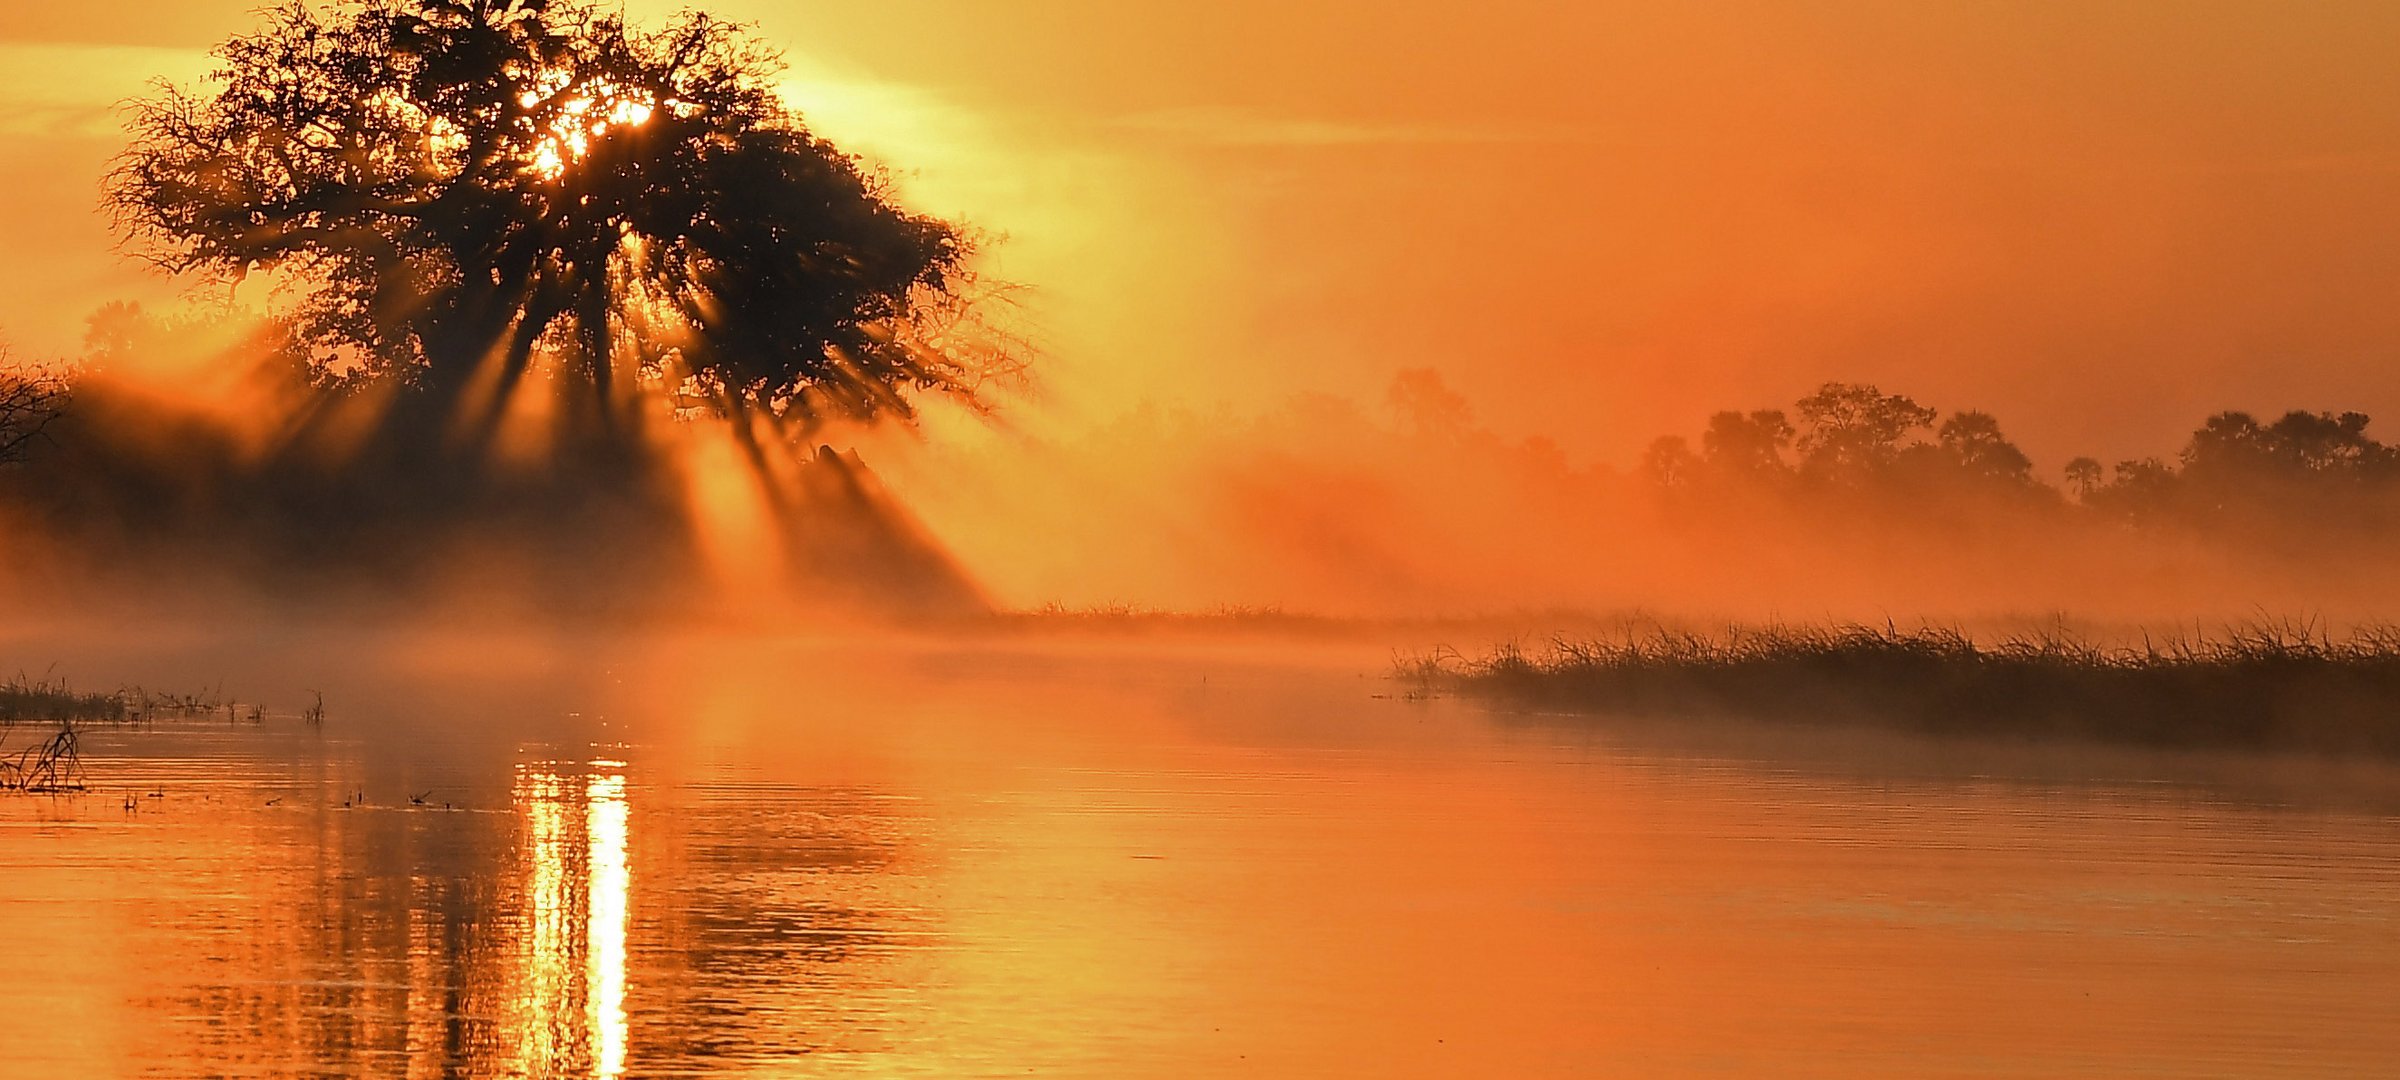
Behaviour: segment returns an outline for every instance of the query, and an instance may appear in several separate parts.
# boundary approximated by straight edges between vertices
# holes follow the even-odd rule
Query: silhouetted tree
[[[2180,455],[2185,476],[2200,476],[2211,482],[2221,482],[2269,471],[2274,467],[2273,456],[2264,428],[2247,412],[2227,411],[2210,416],[2190,437]]]
[[[1795,429],[1781,410],[1756,410],[1746,414],[1735,411],[1722,411],[1711,416],[1702,437],[1702,452],[1708,465],[1723,472],[1754,477],[1784,473],[1789,468],[1783,455],[1795,437]]]
[[[2114,467],[2112,479],[2105,487],[2094,492],[2090,500],[2095,504],[2137,520],[2156,517],[2174,506],[2181,479],[2172,465],[2157,457],[2120,460]]]
[[[2208,417],[2191,434],[2174,460],[2150,457],[2119,461],[2109,482],[2099,483],[2097,464],[2082,457],[2068,464],[2068,476],[2086,507],[2131,525],[2176,529],[2270,557],[2314,561],[2348,550],[2377,550],[2400,524],[2400,451],[2369,436],[2370,418],[2361,412],[2290,411],[2268,424],[2246,411],[2224,411]]]
[[[1974,477],[2017,484],[2031,483],[2033,462],[2003,435],[1996,418],[1979,410],[1955,413],[1943,422],[1937,433],[1938,445],[1953,466]]]
[[[2103,479],[2102,467],[2096,459],[2080,456],[2067,461],[2063,471],[2065,480],[2074,491],[2078,500],[2088,501],[2096,490],[2101,486]]]
[[[11,362],[9,350],[0,345],[0,465],[21,461],[58,417],[66,401],[68,390],[66,382],[55,373]]]
[[[1464,395],[1449,387],[1438,371],[1430,367],[1398,371],[1387,388],[1387,401],[1390,407],[1411,430],[1420,435],[1460,436],[1470,430],[1473,422],[1473,410]]]
[[[810,132],[770,86],[776,60],[727,22],[691,12],[649,31],[582,0],[350,0],[321,8],[295,2],[268,11],[264,28],[221,45],[213,93],[170,88],[134,107],[134,142],[112,174],[110,196],[122,230],[169,271],[229,279],[273,269],[304,285],[298,326],[319,365],[410,385],[447,430],[461,417],[488,422],[537,360],[551,364],[582,390],[569,414],[605,432],[627,419],[637,384],[692,409],[777,421],[910,414],[909,390],[972,395],[979,370],[937,340],[956,314],[968,244],[954,226],[897,207],[882,179]]]
[[[1930,426],[1938,414],[1902,395],[1886,395],[1872,385],[1828,383],[1796,404],[1803,426],[1796,440],[1804,471],[1823,477],[1860,477],[1883,470],[1896,461],[1911,435]]]
[[[1951,413],[1934,428],[1935,410],[1864,384],[1827,383],[1796,404],[1797,426],[1781,411],[1721,411],[1710,416],[1697,452],[1680,436],[1652,442],[1640,470],[1652,483],[1699,497],[1679,500],[1689,507],[1726,509],[1734,521],[1768,506],[1822,514],[1824,522],[1989,527],[2006,514],[2045,515],[2063,509],[2058,490],[2037,480],[2031,458],[2007,438],[1994,415],[1974,410]],[[2293,411],[2265,424],[2246,412],[2228,411],[2207,418],[2173,460],[2154,456],[2122,460],[2107,479],[2098,460],[2080,456],[2064,464],[2063,480],[2086,512],[2130,524],[2184,527],[2225,542],[2294,555],[2320,552],[2335,530],[2378,541],[2400,526],[2400,449],[2375,440],[2365,413]],[[1776,497],[1766,501],[1733,497],[1746,487]],[[1798,467],[1786,464],[1785,449],[1798,450]]]
[[[2354,518],[2364,504],[2340,504],[2393,477],[2396,453],[2365,433],[2371,419],[2363,413],[2291,411],[2268,425],[2245,412],[2231,411],[2210,416],[2191,436],[2180,454],[2181,470],[2172,477],[2150,480],[2154,498],[2119,500],[2153,513],[2169,510],[2180,514],[2228,515],[2247,510],[2271,510],[2263,519],[2291,519],[2292,514],[2310,512],[2306,504]],[[2171,489],[2174,500],[2162,497]]]
[[[1700,458],[1691,451],[1688,441],[1680,436],[1663,436],[1653,441],[1645,451],[1641,466],[1642,474],[1657,486],[1673,488],[1688,483],[1701,464]]]
[[[2265,429],[2273,453],[2288,465],[2315,472],[2365,472],[2390,465],[2393,451],[2364,433],[2371,420],[2365,413],[2350,411],[2342,413],[2291,411]]]

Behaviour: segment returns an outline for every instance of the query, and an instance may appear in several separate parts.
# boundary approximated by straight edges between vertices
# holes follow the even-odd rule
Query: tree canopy
[[[1932,425],[1939,413],[1899,394],[1884,394],[1872,385],[1828,383],[1795,405],[1804,425],[1796,441],[1804,469],[1828,476],[1864,472],[1888,466],[1900,455],[1912,433]]]
[[[1955,466],[1972,475],[2013,483],[2031,483],[2033,469],[2031,459],[2005,437],[1996,418],[1982,411],[1956,412],[1941,424],[1937,432],[1938,445]]]
[[[411,386],[458,410],[479,373],[493,372],[493,409],[539,364],[583,388],[581,416],[607,427],[639,389],[670,395],[681,408],[774,420],[910,415],[912,391],[972,395],[976,373],[936,339],[957,308],[970,245],[957,227],[897,206],[881,176],[813,134],[770,85],[778,62],[735,25],[695,12],[647,30],[581,0],[344,0],[326,8],[295,2],[266,12],[264,28],[221,45],[211,92],[166,87],[134,109],[134,141],[112,175],[109,195],[123,233],[168,270],[231,279],[270,269],[300,283],[299,330],[321,371]]]
[[[1702,438],[1703,452],[1708,461],[1720,467],[1751,475],[1771,474],[1786,469],[1782,454],[1794,441],[1796,431],[1782,410],[1756,410],[1746,414],[1734,411],[1722,411],[1712,415]]]

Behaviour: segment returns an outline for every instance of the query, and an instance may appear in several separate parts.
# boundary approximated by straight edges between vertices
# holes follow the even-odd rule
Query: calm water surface
[[[587,644],[301,637],[235,644],[198,637],[102,647],[33,638],[90,684],[181,679],[292,706],[325,688],[331,722],[187,720],[87,737],[88,795],[0,798],[1,1074],[29,1076],[1523,1076],[2376,1076],[2400,1073],[2400,821],[2376,809],[2264,802],[2203,785],[1817,765],[1497,718],[1463,704],[1395,700],[1371,656],[1264,647],[1112,648],[694,640]]]

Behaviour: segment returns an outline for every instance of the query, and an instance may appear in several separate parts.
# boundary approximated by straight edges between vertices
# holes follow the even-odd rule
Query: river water
[[[2346,798],[2318,799],[2306,777],[2264,792],[2218,781],[2246,764],[2018,758],[1842,735],[1773,744],[1499,715],[1459,701],[1409,701],[1370,650],[1267,643],[853,642],[697,635],[600,643],[466,635],[185,634],[128,644],[28,637],[88,684],[146,680],[260,695],[270,708],[85,732],[86,794],[0,797],[0,1074],[30,1076],[1730,1076],[2382,1076],[2400,1068],[2400,783],[2370,769],[2345,774]],[[311,687],[326,692],[321,728],[291,715]]]

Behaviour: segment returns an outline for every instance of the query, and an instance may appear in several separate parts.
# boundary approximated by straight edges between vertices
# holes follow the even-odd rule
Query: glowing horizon
[[[911,201],[1009,237],[992,255],[999,274],[1034,286],[1055,354],[1045,423],[1205,395],[1250,410],[1305,390],[1356,394],[1406,367],[1441,367],[1503,435],[1548,435],[1574,455],[1626,463],[1646,438],[1716,408],[1772,403],[1826,379],[1865,379],[2006,416],[2039,457],[2094,443],[2102,456],[2156,444],[2207,406],[2400,408],[2400,386],[2381,372],[2400,325],[2371,299],[2390,279],[2368,244],[2400,173],[2387,76],[2361,50],[2388,10],[2325,4],[2300,13],[2127,4],[2084,15],[1783,6],[1724,16],[1506,4],[1475,20],[1404,8],[1368,37],[1350,4],[1304,14],[1241,10],[1185,27],[1090,11],[1057,20],[835,4],[798,15],[765,4],[724,5],[788,51],[795,102],[824,133],[890,167]],[[77,118],[19,138],[0,174],[30,180],[0,225],[21,263],[0,285],[0,325],[28,352],[71,350],[81,314],[109,299],[170,293],[109,254],[88,188],[107,153],[106,106],[157,74],[185,78],[213,41],[248,24],[244,7],[226,2],[150,21],[122,12],[11,14],[0,32],[27,77],[0,82],[0,113]],[[1200,67],[1170,45],[1183,33],[1226,59]],[[1182,372],[1219,366],[1241,377],[1196,388]],[[897,26],[917,40],[899,54],[869,47]],[[1427,67],[1412,61],[1444,40],[1458,51]],[[1245,19],[1273,32],[1228,36]]]

